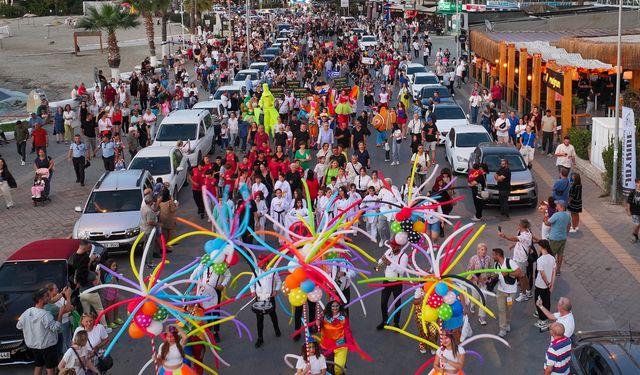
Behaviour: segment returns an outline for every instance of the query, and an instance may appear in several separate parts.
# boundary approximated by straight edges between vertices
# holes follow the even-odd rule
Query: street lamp
[[[249,46],[250,40],[250,0],[246,0],[246,43],[247,65],[247,69],[249,68],[250,64],[250,50]]]
[[[619,0],[618,17],[617,51],[616,72],[616,85],[615,108],[614,146],[613,157],[613,174],[611,191],[612,193],[612,199],[613,203],[617,203],[618,196],[617,191],[618,169],[619,135],[620,111],[620,96],[621,74],[621,40],[622,6],[622,0]]]

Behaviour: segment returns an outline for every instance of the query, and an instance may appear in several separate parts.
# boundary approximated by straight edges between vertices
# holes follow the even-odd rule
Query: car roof
[[[612,361],[619,368],[622,374],[638,373],[640,368],[638,364],[640,361],[640,331],[589,331],[575,333],[576,343],[579,346],[588,344],[598,350],[604,355],[610,358],[616,358]]]
[[[158,157],[167,156],[171,155],[176,148],[175,146],[156,146],[152,147],[146,147],[137,152],[133,159],[144,157]]]
[[[145,170],[137,169],[114,171],[103,174],[94,187],[93,191],[129,190],[134,189],[139,187],[147,173]]]
[[[458,108],[462,109],[457,103],[453,102],[443,102],[439,103],[434,103],[434,110],[438,108]]]
[[[203,109],[216,108],[217,106],[215,101],[199,101],[201,102],[197,102],[192,108],[193,109]]]
[[[484,133],[488,134],[484,127],[479,125],[455,125],[450,129],[455,130],[455,132],[459,134],[464,133]]]
[[[32,242],[19,249],[6,259],[9,261],[23,261],[46,260],[67,260],[78,248],[80,240],[76,239],[46,239]]]
[[[489,142],[485,142],[478,145],[481,150],[483,154],[520,154],[518,150],[513,146],[506,146],[502,144],[497,144]]]
[[[205,116],[208,112],[203,109],[187,109],[183,110],[177,110],[172,112],[162,120],[161,125],[168,124],[191,123],[198,123],[201,117]]]
[[[254,62],[249,66],[257,65],[261,66],[265,66],[269,64],[266,62]]]
[[[409,63],[408,65],[407,63],[407,68],[412,67],[423,67],[427,68],[422,64],[418,63]]]
[[[363,35],[362,38],[368,37],[372,37],[376,38],[376,37],[375,35],[367,34],[365,35]]]
[[[418,72],[414,74],[414,77],[429,76],[435,76],[437,75],[433,72]],[[433,85],[435,85],[434,83]]]
[[[231,85],[227,85],[219,87],[216,91],[240,91],[241,89],[240,87]]]
[[[237,75],[238,74],[243,73],[259,73],[259,70],[255,69],[245,69],[238,71]]]

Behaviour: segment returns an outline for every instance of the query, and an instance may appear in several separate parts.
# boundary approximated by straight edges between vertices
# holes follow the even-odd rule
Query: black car
[[[81,240],[73,239],[48,239],[33,242],[24,246],[11,255],[0,267],[0,365],[15,364],[26,364],[32,362],[31,354],[24,343],[22,331],[16,328],[17,321],[23,312],[34,305],[32,297],[34,292],[42,288],[48,283],[53,282],[61,289],[71,283],[70,279],[75,271],[70,264],[69,260],[78,248]],[[93,243],[92,253],[106,259],[105,249],[97,243]]]
[[[589,332],[579,332],[574,335],[573,349],[571,360],[571,373],[577,375],[617,375],[640,374],[640,331],[591,331]]]
[[[433,97],[435,92],[437,92],[440,98],[441,102],[454,102],[448,89],[441,85],[429,85],[422,88],[420,94],[420,99],[423,105],[427,106],[430,105],[429,99]]]

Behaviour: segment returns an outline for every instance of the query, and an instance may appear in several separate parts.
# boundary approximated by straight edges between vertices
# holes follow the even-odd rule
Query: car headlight
[[[462,162],[464,163],[468,162],[468,159],[461,156],[456,156],[456,158],[458,162]]]
[[[132,228],[129,228],[125,231],[125,235],[130,236],[137,236],[140,232],[140,227],[136,227]]]
[[[90,238],[90,233],[88,231],[80,230],[77,233],[77,238],[80,239],[85,239],[85,240]]]

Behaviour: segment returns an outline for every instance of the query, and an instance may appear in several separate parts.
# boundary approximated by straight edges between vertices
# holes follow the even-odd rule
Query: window
[[[508,161],[511,172],[517,172],[526,170],[527,168],[521,155],[519,154],[511,154],[501,155],[492,154],[484,156],[484,161],[488,166],[490,172],[497,172],[500,167],[500,160],[505,159]]]
[[[598,351],[591,347],[585,347],[579,355],[579,362],[586,374],[591,375],[611,375],[612,373],[611,369],[606,361]]]
[[[6,262],[0,269],[0,293],[25,292],[33,292],[43,287],[47,282],[54,282],[60,289],[68,284],[65,278],[67,274],[67,266],[65,261],[26,261],[24,262]],[[8,294],[2,298],[6,298],[5,302],[14,301],[19,301],[18,296]],[[3,318],[9,319],[8,315]],[[31,296],[28,296],[30,301]]]
[[[448,120],[465,119],[465,115],[460,107],[444,107],[436,105],[434,109],[434,113],[436,120],[436,124],[438,120]]]
[[[142,157],[134,158],[130,165],[130,169],[141,169],[149,171],[153,176],[169,174],[171,173],[171,167],[169,157],[165,156],[160,156],[158,157]]]
[[[415,84],[419,85],[434,84],[439,84],[439,81],[436,75],[422,75],[420,76],[415,76],[414,83]]]
[[[440,86],[436,87],[424,87],[421,92],[421,97],[425,99],[426,99],[430,98],[434,96],[434,92],[438,92],[440,98],[449,98],[450,94],[448,90],[444,87]]]
[[[204,124],[204,121],[201,121],[199,125],[198,137],[196,138],[200,139],[204,137],[206,132]]]
[[[488,133],[460,133],[457,137],[455,145],[458,147],[475,147],[479,144],[485,142],[491,142]]]
[[[193,123],[186,124],[161,124],[156,139],[158,141],[169,141],[188,140],[192,140],[196,139],[197,135],[196,131],[197,125]]]
[[[204,118],[204,125],[207,130],[212,124],[212,121],[211,116],[207,115]]]
[[[101,191],[93,192],[90,196],[84,213],[88,214],[95,213],[111,213],[116,212],[139,211],[142,203],[142,195],[139,189],[133,190]]]

